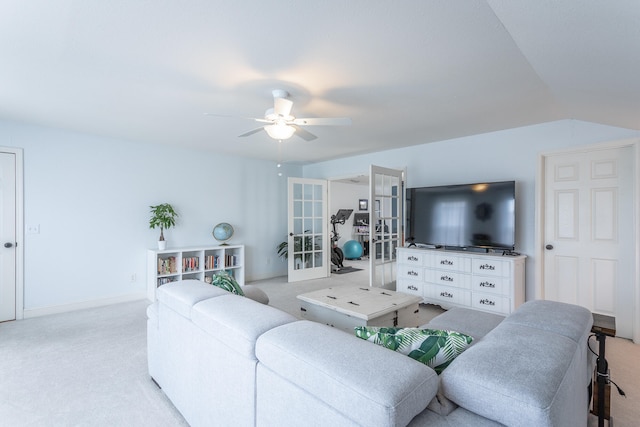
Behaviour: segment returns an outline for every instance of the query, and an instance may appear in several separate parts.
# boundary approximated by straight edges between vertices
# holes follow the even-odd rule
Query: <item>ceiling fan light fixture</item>
[[[295,132],[296,129],[293,127],[285,124],[279,123],[281,124],[276,124],[264,126],[265,130],[270,137],[277,140],[285,140],[291,138]]]

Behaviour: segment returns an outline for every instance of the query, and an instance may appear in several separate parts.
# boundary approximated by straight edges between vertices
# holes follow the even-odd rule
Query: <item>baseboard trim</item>
[[[115,304],[129,302],[146,299],[146,292],[140,292],[136,293],[130,294],[115,297],[91,300],[67,304],[28,309],[23,309],[23,317],[24,319],[44,316],[47,315],[64,313],[83,309],[94,308]]]

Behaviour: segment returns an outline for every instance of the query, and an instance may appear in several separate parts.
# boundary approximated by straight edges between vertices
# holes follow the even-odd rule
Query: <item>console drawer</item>
[[[467,274],[450,271],[436,270],[425,270],[425,281],[438,285],[442,285],[467,289],[471,289],[471,275]]]
[[[400,264],[420,266],[424,265],[427,254],[413,250],[408,249],[406,250],[399,251],[398,256],[397,263]]]
[[[477,292],[489,293],[495,295],[500,295],[509,296],[510,290],[508,281],[501,277],[484,276],[478,276],[474,275],[472,281],[471,287],[472,291]]]
[[[423,281],[425,276],[424,275],[424,270],[421,266],[415,265],[411,265],[397,264],[397,279],[408,279],[418,281]]]
[[[471,259],[467,257],[454,255],[443,253],[434,253],[432,260],[431,267],[435,269],[440,269],[453,271],[466,272],[468,273],[471,272]]]
[[[419,281],[403,279],[399,278],[396,285],[396,291],[398,292],[424,297],[423,293],[424,283]]]
[[[472,301],[472,307],[481,310],[489,311],[494,312],[500,314],[508,314],[510,311],[510,299],[505,297],[497,296],[491,294],[475,293],[474,291]]]
[[[429,295],[427,296],[432,300],[440,302],[444,304],[452,304],[468,306],[471,305],[471,291],[445,286],[432,285],[427,291]]]
[[[492,259],[483,258],[479,259],[472,259],[472,270],[473,274],[500,276],[508,276],[509,272],[509,266],[507,262],[497,259]]]

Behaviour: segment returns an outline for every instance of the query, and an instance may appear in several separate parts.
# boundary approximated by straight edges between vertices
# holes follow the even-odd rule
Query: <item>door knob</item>
[[[9,242],[5,243],[4,246],[5,248],[9,248],[13,247],[13,243]]]
[[[290,236],[294,236],[294,233],[290,232],[289,235]]]
[[[548,250],[552,250],[554,248],[553,245],[549,244],[548,244],[544,247]]]

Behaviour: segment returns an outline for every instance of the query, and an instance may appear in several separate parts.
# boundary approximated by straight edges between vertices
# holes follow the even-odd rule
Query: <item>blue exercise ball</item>
[[[363,253],[363,248],[359,241],[353,240],[348,240],[343,246],[342,250],[346,259],[357,259],[361,257]]]

